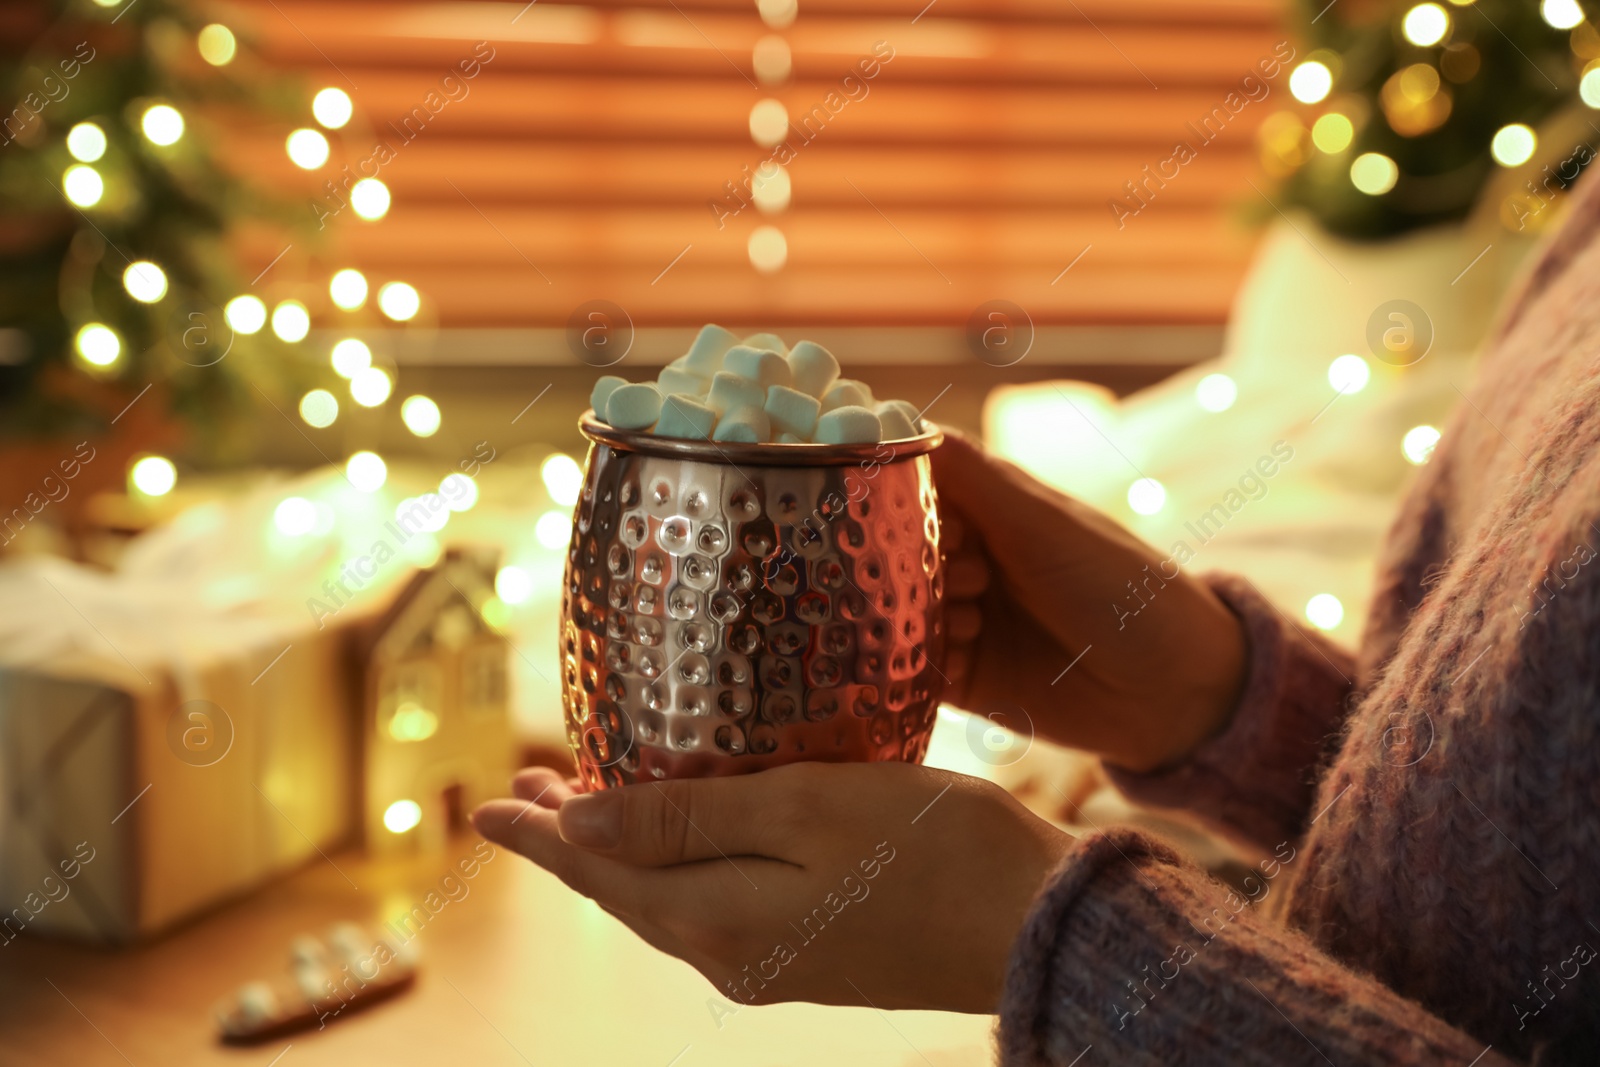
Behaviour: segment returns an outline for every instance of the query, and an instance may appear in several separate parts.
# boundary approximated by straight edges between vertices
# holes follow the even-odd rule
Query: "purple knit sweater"
[[[1212,585],[1246,622],[1251,670],[1235,721],[1178,767],[1144,776],[1110,768],[1121,789],[1143,804],[1187,811],[1250,849],[1257,868],[1242,893],[1224,887],[1158,841],[1129,829],[1083,836],[1040,892],[1013,951],[999,1023],[1003,1064],[1097,1064],[1600,1064],[1600,560],[1600,182],[1589,178],[1575,195],[1570,220],[1540,257],[1489,346],[1478,376],[1404,504],[1380,558],[1375,602],[1358,657],[1296,627],[1238,578],[1212,578]]]

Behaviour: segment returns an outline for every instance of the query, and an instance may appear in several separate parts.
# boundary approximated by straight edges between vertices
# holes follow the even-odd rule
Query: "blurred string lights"
[[[1387,21],[1313,0],[1303,0],[1311,49],[1288,74],[1288,90],[1300,107],[1271,114],[1259,129],[1261,155],[1268,172],[1283,181],[1283,200],[1310,211],[1327,230],[1346,237],[1380,237],[1468,215],[1497,170],[1539,163],[1539,123],[1576,101],[1600,110],[1600,36],[1580,0],[1445,0],[1395,5]],[[1563,172],[1553,190],[1535,174],[1526,185],[1541,200],[1568,187],[1577,174]],[[1510,229],[1522,229],[1530,214],[1505,206],[1500,217]]]
[[[748,192],[751,200],[763,215],[780,215],[788,209],[793,193],[788,169],[769,154],[750,175]],[[758,39],[752,48],[752,66],[758,83],[765,89],[781,86],[790,80],[793,64],[792,51],[786,38],[779,32],[768,32]],[[754,144],[765,149],[773,149],[789,137],[790,119],[785,105],[774,97],[764,97],[754,103],[749,114],[748,129]],[[756,225],[747,238],[747,255],[750,263],[761,274],[774,274],[787,264],[789,252],[787,238],[782,228],[770,223]],[[798,0],[757,0],[758,14],[770,31],[784,31],[793,24],[798,14]]]
[[[156,161],[182,167],[185,139],[194,137],[183,112],[172,101],[137,100],[124,117],[100,116],[73,123],[62,138],[69,162],[61,173],[60,193],[72,206],[86,212],[113,211],[138,195],[139,168],[129,164],[134,146],[121,139],[123,129],[154,151]],[[221,317],[235,335],[254,336],[268,329],[275,340],[292,347],[306,344],[315,324],[327,332],[341,332],[338,315],[361,313],[376,287],[376,311],[391,323],[412,323],[423,309],[423,296],[409,282],[390,278],[375,286],[358,268],[342,266],[327,279],[328,319],[294,294],[270,301],[253,292],[240,293],[224,303]],[[309,99],[309,123],[288,133],[282,144],[292,165],[315,173],[330,165],[336,152],[328,134],[347,128],[356,114],[352,99],[340,88],[324,87]],[[381,408],[393,393],[393,374],[377,364],[368,343],[351,336],[333,342],[328,358],[332,371],[347,382],[349,398],[357,408]],[[73,324],[72,348],[81,369],[98,377],[118,377],[126,368],[129,345],[107,315]],[[155,259],[143,258],[129,262],[121,274],[122,289],[137,304],[160,305],[174,292],[167,273]],[[203,62],[219,68],[233,63],[239,52],[238,39],[227,25],[212,22],[195,31],[192,44]],[[129,485],[147,498],[167,495],[176,483],[176,468],[162,456],[138,458],[129,469]],[[348,206],[362,220],[378,221],[388,213],[392,201],[387,186],[374,176],[352,183]],[[342,411],[338,396],[321,386],[301,395],[297,409],[305,425],[322,430],[335,425]],[[443,421],[438,405],[428,396],[413,394],[406,399],[401,412],[402,423],[418,438],[437,434]],[[350,481],[369,492],[384,484],[383,461],[375,452],[360,451],[351,458]],[[300,529],[302,513],[292,504],[276,523],[280,530]],[[129,185],[127,191],[111,186],[112,181]],[[158,309],[178,316],[179,307]],[[90,215],[90,224],[105,225]]]

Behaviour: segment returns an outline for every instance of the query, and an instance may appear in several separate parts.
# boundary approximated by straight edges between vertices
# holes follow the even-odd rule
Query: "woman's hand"
[[[989,782],[913,765],[806,763],[741,776],[667,781],[583,794],[548,768],[523,771],[513,783],[518,800],[493,800],[473,812],[473,824],[487,839],[521,853],[621,919],[648,943],[691,964],[730,1000],[746,1004],[791,1001],[988,1013],[997,1007],[1008,953],[1034,894],[1071,840]]]
[[[1211,591],[1107,517],[1036,480],[1012,464],[988,455],[958,434],[950,433],[932,458],[948,538],[947,621],[950,643],[946,670],[954,688],[944,699],[1014,728],[1020,706],[1041,735],[1063,744],[1092,751],[1133,770],[1149,770],[1175,762],[1227,724],[1244,681],[1246,648],[1241,622]]]

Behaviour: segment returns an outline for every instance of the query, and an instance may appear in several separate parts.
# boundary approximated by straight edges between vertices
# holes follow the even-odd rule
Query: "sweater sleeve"
[[[1265,849],[1298,838],[1310,814],[1317,769],[1330,736],[1340,729],[1355,681],[1354,656],[1326,639],[1295,626],[1243,578],[1210,574],[1205,581],[1244,622],[1249,648],[1248,675],[1235,715],[1223,732],[1200,745],[1183,763],[1144,774],[1107,764],[1108,777],[1133,801],[1154,808],[1187,811],[1224,835]]]
[[[1013,949],[999,1017],[1000,1063],[1005,1067],[1066,1067],[1097,1062],[1138,1065],[1341,1064],[1509,1066],[1512,1062],[1366,975],[1352,971],[1318,950],[1308,939],[1258,914],[1275,881],[1263,876],[1251,898],[1237,895],[1138,830],[1116,829],[1080,838],[1037,897]],[[1273,874],[1283,879],[1293,863],[1292,851]]]

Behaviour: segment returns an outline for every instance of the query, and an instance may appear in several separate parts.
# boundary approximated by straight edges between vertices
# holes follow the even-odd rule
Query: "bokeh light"
[[[351,455],[346,464],[346,477],[355,488],[364,493],[372,493],[384,485],[387,475],[387,467],[382,458],[373,451],[363,450]]]
[[[1449,15],[1439,4],[1430,2],[1417,5],[1408,11],[1402,21],[1402,32],[1408,41],[1418,46],[1428,47],[1439,43],[1449,31],[1450,27]]]
[[[1306,104],[1315,104],[1325,99],[1332,87],[1332,73],[1326,65],[1316,60],[1309,60],[1300,64],[1292,71],[1289,83],[1291,94],[1300,102]]]
[[[524,603],[530,598],[534,590],[533,576],[521,566],[507,565],[500,568],[495,577],[495,591],[499,598],[508,604],[517,605]]]
[[[1213,412],[1222,412],[1232,407],[1236,400],[1238,392],[1236,381],[1228,375],[1221,373],[1212,373],[1204,376],[1196,383],[1196,400],[1203,409]]]
[[[1138,514],[1147,516],[1157,514],[1165,505],[1167,494],[1163,484],[1153,478],[1143,477],[1131,483],[1127,493],[1127,500],[1131,509]]]
[[[369,346],[360,340],[353,338],[346,338],[336,343],[330,353],[330,363],[335,372],[345,379],[352,379],[356,374],[372,365],[372,356]]]
[[[1393,189],[1398,180],[1398,167],[1392,158],[1380,153],[1368,152],[1360,155],[1351,163],[1350,174],[1352,183],[1359,191],[1372,196],[1382,195]]]
[[[121,343],[117,334],[107,326],[99,323],[88,323],[77,332],[75,340],[76,351],[82,359],[96,367],[108,367],[117,361],[121,352]]]
[[[1336,154],[1345,150],[1351,144],[1354,134],[1354,126],[1350,118],[1340,112],[1328,112],[1318,118],[1312,127],[1312,139],[1317,148],[1327,154]]]
[[[224,307],[224,317],[230,327],[238,333],[252,335],[260,331],[267,322],[267,311],[263,302],[255,296],[246,294],[231,299]]]
[[[438,491],[445,501],[449,511],[463,512],[471,509],[479,499],[479,492],[476,482],[465,473],[455,472],[445,476],[441,481]]]
[[[353,115],[353,105],[350,97],[343,90],[333,87],[325,87],[314,96],[312,103],[312,113],[319,124],[328,129],[339,129],[346,125]]]
[[[305,305],[296,300],[285,300],[276,305],[271,315],[271,327],[275,335],[281,340],[291,343],[299,342],[308,335],[310,327],[310,317]]]
[[[131,263],[124,271],[122,280],[126,291],[136,300],[143,303],[155,303],[164,297],[168,289],[168,283],[165,273],[153,262],[146,260],[139,260]]]
[[[424,395],[418,394],[406,398],[401,407],[401,418],[409,431],[419,437],[430,437],[439,430],[442,420],[440,409],[434,400]]]
[[[405,833],[420,824],[422,817],[422,809],[416,801],[409,799],[394,800],[386,809],[383,816],[384,826],[391,832],[397,834]]]
[[[158,104],[152,106],[145,111],[141,119],[141,128],[146,138],[156,145],[165,147],[173,145],[184,135],[185,123],[182,115],[172,105]]]
[[[551,453],[541,464],[541,477],[551,497],[556,503],[569,507],[576,504],[582,489],[583,473],[577,462],[571,457],[563,453]]]
[[[237,50],[237,42],[235,36],[228,27],[218,23],[212,23],[202,28],[197,35],[197,47],[200,55],[208,63],[214,66],[225,66],[235,58]]]
[[[107,138],[101,127],[92,122],[79,122],[69,130],[66,140],[67,149],[74,159],[84,163],[94,163],[103,156],[108,146]]]
[[[1328,368],[1327,377],[1330,385],[1341,394],[1359,392],[1369,383],[1371,373],[1370,366],[1365,358],[1354,354],[1344,354],[1332,360]]]
[[[1402,438],[1402,452],[1406,459],[1415,466],[1425,464],[1431,457],[1441,437],[1440,431],[1431,425],[1423,424],[1410,429]]]
[[[362,406],[371,408],[380,405],[389,397],[392,389],[392,381],[388,374],[380,368],[370,366],[356,372],[350,379],[350,391],[353,399]]]
[[[359,180],[350,188],[350,206],[359,217],[371,221],[381,219],[389,210],[391,199],[389,191],[384,183],[375,178],[364,178]]]
[[[1334,630],[1344,619],[1344,609],[1340,600],[1331,593],[1319,593],[1310,598],[1305,607],[1305,616],[1312,625],[1324,631]]]
[[[279,503],[274,511],[274,523],[279,532],[286,536],[297,537],[310,533],[316,527],[317,515],[315,505],[308,499],[298,496],[291,496]]]
[[[177,482],[177,473],[174,464],[167,458],[157,455],[147,455],[137,460],[129,470],[130,485],[138,492],[151,497],[163,496],[171,492]]]
[[[542,514],[536,522],[534,532],[536,541],[543,547],[553,551],[563,549],[567,546],[572,530],[572,519],[570,515],[561,511],[552,510]]]
[[[762,225],[752,231],[747,242],[747,254],[753,267],[763,273],[773,273],[782,269],[786,264],[788,253],[787,241],[783,232],[774,226]]]
[[[329,391],[318,388],[310,391],[303,396],[299,404],[299,412],[303,420],[309,425],[315,428],[325,428],[333,424],[337,418],[339,406],[337,398]]]
[[[338,271],[331,277],[329,285],[330,297],[338,308],[346,310],[355,310],[361,307],[367,299],[369,288],[365,277],[358,269],[346,268]]]
[[[312,170],[319,168],[327,162],[330,152],[330,146],[325,136],[317,130],[302,127],[291,132],[286,139],[286,148],[288,156],[295,165],[303,169]]]
[[[408,321],[416,315],[420,308],[420,295],[414,287],[404,282],[392,281],[383,285],[379,290],[377,299],[379,307],[383,314],[394,321]]]
[[[68,168],[63,177],[63,192],[67,200],[74,205],[81,208],[92,207],[99,203],[104,193],[104,184],[100,175],[92,166],[77,164]]]
[[[1585,15],[1580,5],[1574,0],[1542,0],[1540,12],[1543,19],[1552,27],[1559,30],[1568,30],[1574,28],[1584,21]]]
[[[1520,123],[1506,125],[1496,132],[1491,143],[1491,153],[1496,162],[1505,167],[1515,167],[1527,162],[1533,155],[1537,145],[1537,138],[1531,127]]]

